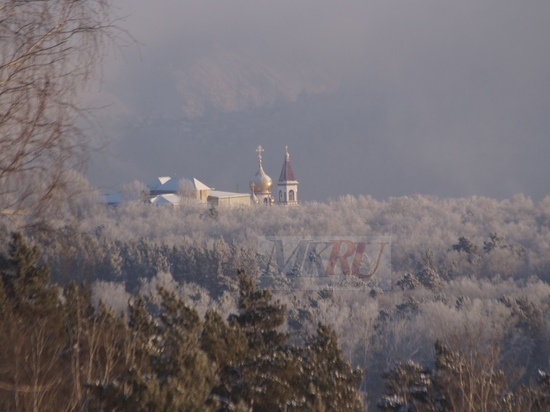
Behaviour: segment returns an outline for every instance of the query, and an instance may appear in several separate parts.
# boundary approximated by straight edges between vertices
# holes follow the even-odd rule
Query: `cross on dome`
[[[252,192],[258,195],[262,195],[270,200],[271,196],[271,192],[272,180],[265,172],[263,168],[262,159],[262,153],[264,150],[260,144],[255,151],[258,153],[259,167],[253,179],[250,180],[249,187],[251,188]]]
[[[264,152],[264,150],[261,145],[259,145],[256,150],[256,151],[258,154],[258,158],[260,163],[262,163],[262,152]]]

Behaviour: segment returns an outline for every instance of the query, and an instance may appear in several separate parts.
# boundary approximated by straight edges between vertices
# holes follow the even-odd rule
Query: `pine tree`
[[[296,388],[292,383],[299,370],[299,360],[293,353],[292,348],[286,345],[289,335],[278,330],[284,324],[286,317],[286,307],[277,301],[273,302],[271,292],[266,289],[257,289],[254,280],[243,272],[239,274],[240,297],[238,306],[239,312],[229,318],[229,323],[240,328],[247,340],[247,350],[245,359],[233,367],[239,378],[232,387],[230,393],[231,399],[244,402],[254,410],[263,411],[280,410],[285,405],[292,402],[296,395]]]
[[[162,309],[159,317],[161,322],[159,332],[161,338],[160,353],[153,358],[153,365],[160,383],[160,390],[167,394],[167,400],[166,407],[176,410],[202,410],[214,382],[214,371],[205,353],[201,350],[199,340],[202,329],[202,323],[196,310],[189,307],[173,293],[160,288],[159,292],[162,298]]]
[[[199,339],[202,329],[202,323],[196,311],[188,306],[174,294],[161,288],[158,292],[161,296],[161,306],[158,314],[152,317],[147,310],[144,299],[136,299],[130,310],[130,325],[134,343],[128,348],[132,353],[127,356],[129,362],[118,378],[107,385],[99,396],[107,408],[137,411],[199,411],[212,410],[206,404],[215,381],[214,369],[206,354],[200,347]]]
[[[60,304],[57,288],[50,284],[50,274],[47,266],[39,264],[40,251],[37,246],[28,246],[20,233],[13,233],[9,248],[9,258],[7,266],[2,272],[2,281],[7,300],[13,308],[15,312],[31,317],[36,316],[45,316],[53,311],[59,310]]]
[[[360,411],[364,409],[357,389],[362,379],[362,373],[360,369],[353,370],[350,365],[343,357],[339,348],[336,334],[333,329],[328,326],[319,324],[317,330],[317,334],[310,339],[306,346],[304,368],[307,385],[301,390],[307,394],[308,408],[316,410]]]
[[[459,252],[464,252],[467,254],[469,263],[473,263],[478,261],[480,257],[480,251],[478,246],[462,235],[458,240],[457,244],[452,245],[452,250]]]
[[[239,289],[240,297],[238,305],[239,314],[230,318],[230,321],[239,325],[244,332],[247,338],[249,346],[249,351],[255,354],[265,353],[267,351],[272,350],[285,343],[288,338],[288,334],[280,332],[276,329],[284,324],[286,316],[286,307],[277,301],[273,303],[271,290],[265,289],[257,289],[254,280],[243,272],[239,273]]]
[[[432,250],[428,249],[422,255],[421,261],[417,266],[417,271],[415,276],[422,285],[428,289],[435,291],[439,290],[442,284],[442,280],[436,270],[435,258],[434,254]]]
[[[239,399],[234,399],[232,393],[240,384],[242,377],[239,367],[243,363],[246,358],[248,346],[246,338],[242,330],[236,325],[228,325],[217,311],[211,309],[206,313],[203,330],[200,338],[201,346],[213,363],[216,371],[217,381],[210,395],[210,404],[219,403],[222,409],[229,409],[238,407]]]
[[[438,397],[434,395],[435,386],[433,374],[431,370],[413,361],[409,361],[404,364],[398,364],[388,372],[384,373],[383,377],[386,389],[386,393],[378,400],[377,405],[381,410],[404,411],[437,411],[441,410],[433,401]]]
[[[135,411],[158,410],[153,407],[158,401],[153,393],[158,386],[150,358],[158,352],[156,336],[157,331],[154,319],[147,310],[146,303],[142,297],[138,297],[128,305],[128,332],[123,351],[124,364],[118,376],[109,382],[99,382],[95,385],[90,385],[93,392],[95,405],[98,410],[110,409],[131,410]]]
[[[49,268],[39,264],[40,251],[36,246],[32,247],[27,244],[20,233],[14,233],[9,246],[9,258],[4,260],[4,266],[1,270],[0,301],[4,315],[0,320],[0,340],[4,348],[0,355],[1,370],[0,375],[0,383],[4,389],[0,399],[5,410],[39,410],[47,407],[55,409],[63,406],[63,400],[55,397],[56,390],[63,386],[63,360],[61,356],[65,343],[65,332],[63,326],[62,307],[58,294],[58,289],[50,283]]]

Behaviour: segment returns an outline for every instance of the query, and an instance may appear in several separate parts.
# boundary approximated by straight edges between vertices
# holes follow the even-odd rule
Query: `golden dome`
[[[249,184],[251,191],[255,194],[270,194],[272,185],[272,179],[267,175],[263,169],[262,160],[262,156],[263,148],[259,145],[257,149],[259,161],[259,168],[254,177],[250,180]]]
[[[270,193],[272,185],[272,179],[266,174],[261,165],[253,179],[251,179],[249,184],[251,189],[255,194]]]

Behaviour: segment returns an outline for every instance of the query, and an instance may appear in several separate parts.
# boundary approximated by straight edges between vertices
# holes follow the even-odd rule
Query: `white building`
[[[239,193],[219,191],[207,186],[196,178],[190,180],[167,177],[159,177],[147,186],[149,190],[151,203],[157,205],[166,205],[174,207],[178,207],[182,204],[184,199],[197,201],[197,203],[207,204],[214,207],[220,206],[225,207],[250,206],[250,195],[246,193]]]
[[[241,193],[218,191],[212,191],[208,197],[207,201],[210,206],[215,207],[249,207],[251,202],[250,194],[245,193]]]
[[[193,185],[195,192],[195,198],[201,202],[206,202],[209,196],[214,189],[207,186],[206,185],[195,178],[193,178]]]
[[[210,193],[214,189],[207,186],[196,178],[188,179],[165,176],[156,178],[154,181],[147,185],[150,199],[162,195],[176,195],[191,198],[195,198],[197,201],[205,203]]]

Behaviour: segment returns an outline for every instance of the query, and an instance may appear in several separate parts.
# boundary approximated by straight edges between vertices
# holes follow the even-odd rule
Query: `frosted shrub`
[[[124,283],[109,282],[103,281],[96,281],[91,285],[92,298],[96,305],[101,301],[108,307],[113,308],[118,315],[126,312],[127,310],[128,302],[131,296],[130,294],[126,292]]]

